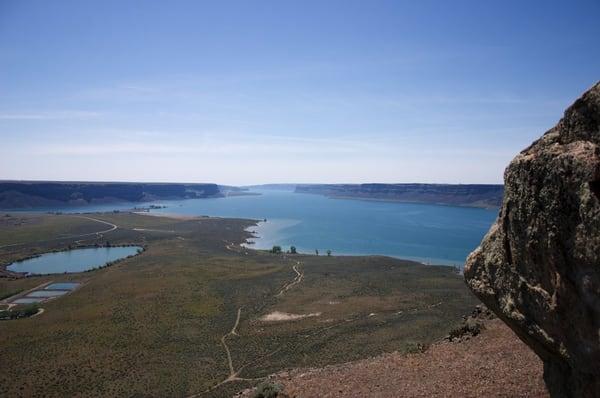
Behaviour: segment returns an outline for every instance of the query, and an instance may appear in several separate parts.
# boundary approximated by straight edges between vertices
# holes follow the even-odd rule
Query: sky
[[[501,183],[505,166],[518,153],[558,121],[566,107],[600,78],[599,24],[600,2],[594,1],[341,1],[54,1],[0,0],[0,179],[33,180],[208,182],[236,185],[267,183],[348,183],[387,182]]]

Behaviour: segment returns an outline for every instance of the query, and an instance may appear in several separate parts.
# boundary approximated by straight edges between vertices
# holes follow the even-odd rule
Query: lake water
[[[253,228],[260,237],[252,247],[266,249],[278,244],[286,250],[293,244],[300,252],[313,253],[317,249],[323,254],[329,249],[335,254],[376,254],[408,259],[434,264],[445,264],[462,266],[468,254],[476,248],[496,217],[498,210],[436,205],[341,199],[331,199],[320,195],[300,194],[287,191],[259,190],[257,196],[237,196],[222,198],[152,202],[168,207],[151,211],[188,215],[204,215],[226,217],[249,218],[268,221]],[[119,203],[85,206],[37,209],[41,211],[84,212],[127,210],[135,206],[144,207],[150,204]],[[98,266],[109,260],[104,256]]]
[[[88,248],[44,254],[38,257],[33,258],[20,262],[15,262],[7,267],[8,270],[16,272],[24,272],[32,274],[51,274],[81,272],[101,266],[109,262],[124,258],[131,255],[135,255],[140,247],[132,246],[126,247],[112,247]]]
[[[321,254],[331,249],[334,254],[375,254],[391,256],[435,264],[447,264],[461,266],[470,252],[476,248],[496,217],[497,210],[436,205],[340,199],[333,199],[322,196],[281,191],[261,190],[259,196],[242,196],[213,199],[200,199],[160,202],[168,208],[155,210],[153,212],[263,219],[269,220],[252,229],[260,237],[253,246],[260,249],[267,249],[279,244],[286,251],[292,244],[301,252],[314,253],[317,248]]]

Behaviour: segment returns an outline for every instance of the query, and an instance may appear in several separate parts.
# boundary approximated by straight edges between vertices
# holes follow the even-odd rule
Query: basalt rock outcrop
[[[518,334],[544,361],[544,379],[552,397],[600,397],[600,82],[569,107],[559,123],[517,156],[505,171],[505,192],[499,216],[479,247],[467,259],[464,273],[468,285],[479,298]]]

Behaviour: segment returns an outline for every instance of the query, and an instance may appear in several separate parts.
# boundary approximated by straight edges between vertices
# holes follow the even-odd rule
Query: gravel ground
[[[405,355],[398,353],[387,354],[370,359],[318,369],[299,369],[273,375],[272,380],[284,386],[285,396],[292,397],[467,397],[549,397],[542,379],[543,369],[541,360],[506,326],[498,319],[485,321],[486,327],[480,335],[458,342],[442,342],[432,345],[425,353]],[[243,396],[252,397],[252,392],[246,391]]]

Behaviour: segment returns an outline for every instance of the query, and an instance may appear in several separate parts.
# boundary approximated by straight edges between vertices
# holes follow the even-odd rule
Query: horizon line
[[[297,186],[300,185],[365,185],[370,184],[393,185],[479,185],[502,186],[505,183],[459,183],[437,182],[334,182],[312,182],[308,183],[296,182],[274,182],[246,184],[230,184],[211,182],[205,182],[155,181],[124,181],[114,180],[110,181],[104,180],[50,180],[42,179],[38,180],[18,179],[0,179],[0,183],[60,183],[64,184],[73,183],[102,184],[168,184],[203,185],[210,184],[220,186],[245,187],[262,186],[289,185]]]

